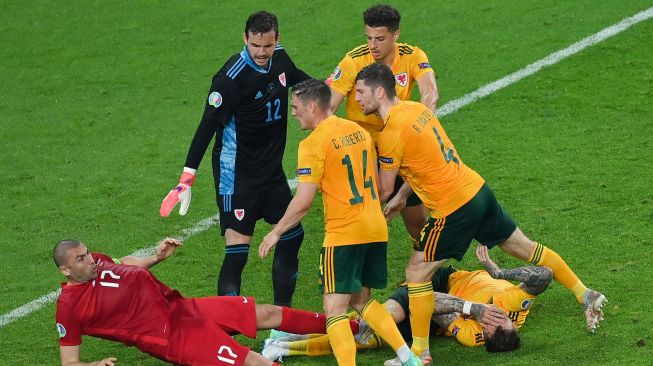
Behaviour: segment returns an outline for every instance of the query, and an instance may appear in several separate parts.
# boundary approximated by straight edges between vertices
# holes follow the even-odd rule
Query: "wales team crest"
[[[285,72],[284,72],[279,75],[279,80],[282,86],[286,87],[286,79]]]
[[[245,210],[243,209],[235,209],[234,212],[234,214],[237,220],[242,221],[245,215]]]
[[[402,87],[405,87],[407,83],[408,79],[407,73],[405,72],[395,75],[396,82]]]

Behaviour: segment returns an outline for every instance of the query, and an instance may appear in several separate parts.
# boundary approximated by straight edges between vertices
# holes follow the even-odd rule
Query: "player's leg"
[[[225,254],[217,282],[217,294],[223,296],[236,296],[240,294],[241,281],[242,273],[247,262],[251,239],[254,230],[255,224],[258,219],[256,211],[257,200],[259,199],[257,194],[244,195],[217,195],[217,201],[220,213],[220,224],[222,235],[225,236],[226,243]]]
[[[258,330],[269,329],[276,329],[285,332],[295,334],[311,334],[318,333],[322,334],[326,333],[326,318],[325,314],[297,309],[266,304],[256,304],[256,325]]]
[[[543,245],[532,241],[519,229],[510,217],[501,207],[489,186],[485,185],[479,193],[483,195],[487,203],[487,214],[478,232],[477,240],[490,248],[497,245],[505,252],[517,258],[539,266],[545,266],[551,269],[557,281],[574,293],[578,302],[584,305],[588,330],[593,331],[602,316],[602,307],[606,299],[602,294],[586,287],[560,255]]]
[[[356,348],[354,339],[349,325],[349,321],[346,313],[351,295],[338,293],[325,293],[323,296],[323,305],[325,313],[327,317],[327,332],[330,344],[339,366],[356,365]]]
[[[360,270],[362,265],[352,254],[351,246],[340,246],[338,247],[322,247],[319,260],[319,277],[320,289],[323,294],[323,305],[325,314],[327,318],[327,332],[333,353],[339,365],[355,365],[356,351],[355,343],[347,314],[347,309],[352,293],[359,292],[361,287],[360,278]]]
[[[274,304],[291,307],[292,297],[295,290],[299,262],[298,255],[304,236],[304,231],[300,222],[299,224],[282,234],[278,243],[275,249],[273,263],[272,271],[274,298]],[[261,208],[261,215],[269,224],[275,224],[280,220],[284,213],[292,198],[291,192],[286,181],[284,180],[273,187],[265,194]]]

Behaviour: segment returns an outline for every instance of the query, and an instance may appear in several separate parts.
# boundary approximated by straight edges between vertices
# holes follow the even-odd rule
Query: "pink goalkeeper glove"
[[[194,181],[196,171],[197,170],[185,167],[181,176],[179,184],[169,192],[162,202],[160,209],[160,215],[163,217],[168,217],[170,213],[177,203],[181,202],[179,214],[184,216],[187,212],[191,201],[191,187]]]

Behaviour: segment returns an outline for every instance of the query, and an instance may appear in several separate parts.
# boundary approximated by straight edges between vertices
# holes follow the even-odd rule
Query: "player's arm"
[[[311,206],[319,185],[315,183],[309,183],[299,182],[294,196],[287,208],[283,216],[275,226],[264,238],[259,247],[259,254],[261,258],[266,258],[270,251],[278,242],[281,234],[296,226],[307,213]]]
[[[521,282],[520,287],[529,294],[536,296],[544,292],[553,278],[553,271],[547,267],[533,266],[528,266],[509,269],[502,269],[489,257],[489,253],[487,247],[483,245],[478,245],[476,252],[477,257],[491,277],[498,279],[512,280]]]
[[[338,90],[330,86],[331,94],[330,106],[332,113],[334,113],[335,114],[343,100],[344,100],[344,95]]]
[[[417,83],[420,94],[420,102],[429,108],[430,110],[435,111],[437,103],[439,99],[439,94],[435,78],[435,73],[431,71],[424,74],[417,79]]]
[[[189,148],[184,168],[178,184],[167,194],[161,204],[160,213],[161,217],[168,217],[173,208],[181,201],[179,215],[185,215],[189,207],[191,199],[191,187],[194,182],[196,172],[207,149],[217,130],[223,126],[231,117],[238,99],[238,90],[233,80],[223,75],[219,74],[213,78],[212,85],[207,98],[204,112]]]
[[[145,257],[127,256],[120,259],[121,264],[138,266],[145,268],[149,268],[156,264],[169,258],[173,253],[178,246],[182,245],[181,241],[173,238],[164,238],[157,246],[155,255]]]
[[[114,366],[117,360],[115,357],[109,357],[101,360],[88,363],[80,361],[80,346],[78,345],[76,346],[60,346],[60,357],[62,366]]]
[[[471,316],[477,320],[486,323],[500,325],[504,315],[502,311],[496,307],[489,306],[464,300],[455,296],[446,293],[434,292],[435,302],[434,318],[439,315],[456,315],[455,317],[449,316],[443,316],[439,318],[444,324],[437,323],[443,326],[447,327],[459,314],[463,314]]]

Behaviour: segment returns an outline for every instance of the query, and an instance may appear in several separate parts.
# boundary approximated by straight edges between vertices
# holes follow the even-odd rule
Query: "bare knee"
[[[514,257],[520,259],[524,261],[528,260],[535,246],[535,243],[525,236],[522,231],[518,228],[516,228],[509,238],[499,244],[501,250]]]
[[[281,323],[282,315],[282,308],[279,306],[267,304],[256,304],[256,324],[258,329],[269,329],[278,327]]]

